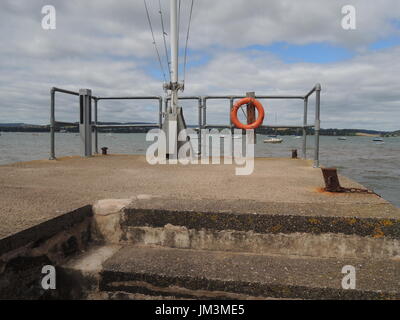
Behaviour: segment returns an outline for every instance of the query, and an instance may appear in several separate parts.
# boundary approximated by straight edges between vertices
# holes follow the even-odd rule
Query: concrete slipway
[[[59,265],[60,283],[69,283],[51,296],[71,298],[165,297],[226,298],[400,298],[400,210],[375,194],[333,194],[324,192],[321,170],[313,168],[310,161],[286,159],[256,159],[254,173],[249,176],[235,176],[235,165],[149,165],[144,156],[110,155],[87,158],[70,157],[52,161],[36,161],[0,166],[0,273],[0,297],[43,297],[49,294],[34,285],[24,290],[13,287],[6,280],[21,274],[35,284],[36,271],[44,262]],[[344,290],[341,286],[341,267],[350,264],[361,270],[357,290]],[[362,188],[359,184],[340,176],[342,186]],[[26,259],[29,268],[18,267],[18,259]],[[102,199],[123,199],[106,201]]]

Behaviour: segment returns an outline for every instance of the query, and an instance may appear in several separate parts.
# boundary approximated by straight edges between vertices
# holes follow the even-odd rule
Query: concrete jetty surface
[[[325,192],[321,169],[313,168],[311,161],[286,159],[256,158],[254,173],[248,176],[235,176],[235,165],[150,165],[143,156],[109,155],[86,158],[71,157],[55,160],[36,161],[0,166],[0,299],[255,299],[400,299],[400,210],[375,194]],[[42,267],[48,265],[57,267],[57,290],[42,290]],[[350,267],[357,279],[353,289],[343,288],[343,267]],[[351,180],[340,176],[342,187],[364,188]]]
[[[150,197],[155,200],[150,202],[161,208],[180,209],[196,208],[200,210],[229,210],[233,208],[238,211],[259,213],[264,211],[282,213],[289,211],[304,215],[355,216],[363,217],[400,218],[400,210],[378,196],[369,194],[331,194],[320,191],[324,184],[321,171],[312,167],[311,162],[304,160],[256,158],[254,174],[247,176],[235,176],[235,165],[149,165],[144,156],[122,155],[110,155],[87,158],[68,157],[55,160],[41,160],[0,166],[0,239],[80,207],[91,204],[100,199],[133,199]],[[361,188],[359,184],[345,177],[340,177],[342,186]]]

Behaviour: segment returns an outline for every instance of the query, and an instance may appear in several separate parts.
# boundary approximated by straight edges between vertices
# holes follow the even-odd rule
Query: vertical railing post
[[[319,145],[320,125],[320,98],[321,86],[320,84],[316,84],[316,100],[315,121],[315,144],[314,163],[314,167],[317,168],[319,167]]]
[[[202,119],[203,121],[203,128],[205,128],[207,120],[206,111],[207,113],[207,98],[203,98],[203,103],[202,107],[203,111]]]
[[[92,156],[92,125],[91,104],[92,94],[90,89],[79,89],[80,107],[80,118],[79,129],[81,141],[81,155],[84,157],[88,157]]]
[[[163,112],[163,98],[161,97],[159,97],[159,126],[160,130],[162,128]]]
[[[250,124],[256,121],[256,109],[254,105],[252,104],[247,104],[247,109],[246,107],[247,113],[247,124]],[[254,130],[254,135],[252,135],[248,136],[250,140],[249,141],[250,144],[256,144],[256,130]],[[246,97],[255,98],[255,92],[247,92],[246,95]]]
[[[231,96],[230,100],[230,104],[229,119],[231,134],[231,140],[232,138],[231,144],[232,148],[231,149],[231,156],[234,157],[234,127],[230,116],[234,105],[234,100]]]
[[[98,154],[98,127],[97,129],[98,121],[98,99],[96,98],[94,98],[95,103],[94,110],[95,126],[94,130],[95,136],[95,153]]]
[[[198,136],[198,155],[201,155],[202,141],[202,99],[203,98],[199,97],[198,102],[198,125],[199,129]]]
[[[206,116],[207,108],[207,99],[205,96],[202,100],[202,129],[206,129],[207,115]],[[207,135],[205,133],[204,135],[204,140],[202,139],[202,146],[201,152],[202,156],[206,157],[208,153],[209,152],[205,149],[208,145],[207,139]]]
[[[164,112],[166,112],[164,113],[171,112],[171,110],[168,110],[168,103],[169,99],[167,96],[164,100],[164,110],[165,108]]]
[[[233,130],[234,129],[233,124],[231,118],[231,114],[233,107],[234,103],[234,99],[231,97],[230,99],[229,97],[230,103],[229,119],[229,121],[231,130]],[[232,132],[233,134],[233,131]]]
[[[302,157],[303,159],[307,159],[307,127],[308,109],[308,97],[305,97],[304,102],[304,106],[303,125],[303,129],[302,133],[303,137],[302,142]]]
[[[55,88],[52,88],[50,92],[51,94],[51,102],[50,121],[50,138],[51,142],[50,151],[50,160],[54,160],[56,159],[55,154]]]

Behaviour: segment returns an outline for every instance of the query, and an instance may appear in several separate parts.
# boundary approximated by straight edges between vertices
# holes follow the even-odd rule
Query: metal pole
[[[98,121],[98,99],[96,98],[94,99],[95,103],[94,113],[95,123],[95,129],[94,127],[95,133],[95,153],[98,154],[98,127],[97,129]]]
[[[234,104],[234,99],[232,98],[230,98],[230,107],[229,118],[231,134],[231,147],[232,145],[231,152],[231,156],[234,157],[234,127],[231,118],[230,114],[231,114]]]
[[[305,98],[304,101],[304,107],[303,126],[303,132],[302,151],[302,155],[303,159],[307,159],[307,130],[306,125],[307,127],[308,108],[308,98]]]
[[[255,106],[252,104],[247,104],[247,125],[256,121],[256,115]],[[254,135],[250,137],[249,143],[254,144],[256,144],[256,134],[254,131]],[[246,98],[247,97],[255,98],[255,92],[247,92],[246,94]]]
[[[205,127],[207,122],[207,114],[206,116],[207,108],[207,99],[205,98],[203,98],[203,105],[202,110],[203,108],[203,114],[202,118],[203,122],[203,127]]]
[[[159,101],[159,125],[160,129],[162,128],[162,124],[163,112],[163,100],[160,96]]]
[[[164,111],[165,113],[169,112],[168,107],[168,100],[169,102],[168,98],[165,98],[164,101]]]
[[[203,96],[202,103],[202,128],[205,129],[206,127],[207,120],[206,116],[207,106],[207,99],[204,97]],[[207,152],[206,147],[208,145],[207,136],[203,136],[205,137],[205,140],[202,140],[202,148],[201,150],[202,158],[204,154],[204,157],[207,156]]]
[[[178,13],[177,0],[170,0],[170,25],[171,47],[171,97],[172,109],[174,113],[176,112],[178,103],[178,47],[179,43],[178,32],[178,23],[177,19]]]
[[[315,121],[315,146],[314,163],[314,167],[317,168],[319,167],[319,143],[320,123],[320,99],[321,85],[317,83],[315,87],[316,91],[316,100]]]
[[[230,98],[230,105],[229,120],[230,126],[233,131],[233,128],[234,130],[233,125],[230,114],[231,114],[234,104],[234,99],[232,98]]]
[[[202,137],[202,98],[198,99],[198,122],[199,126],[198,139],[198,155],[202,154],[201,153],[202,143],[201,135]]]
[[[50,131],[51,143],[50,160],[54,160],[56,159],[55,154],[55,90],[53,87],[50,92],[51,94],[51,103],[50,122]]]
[[[79,89],[80,107],[80,118],[79,131],[81,139],[81,153],[83,157],[88,157],[92,156],[92,130],[91,99],[91,94],[92,94],[90,89]]]

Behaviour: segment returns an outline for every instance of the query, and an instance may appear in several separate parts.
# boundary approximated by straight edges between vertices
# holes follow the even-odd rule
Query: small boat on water
[[[232,135],[234,136],[228,135],[223,135],[219,137],[222,139],[229,138],[238,139],[242,139],[242,135]]]
[[[346,141],[348,139],[345,137],[338,137],[338,140],[342,141]]]
[[[379,137],[377,137],[372,140],[375,142],[383,142],[385,141],[381,138]]]
[[[275,137],[271,137],[271,138],[266,139],[262,142],[267,143],[274,143],[274,144],[278,143],[282,143],[283,139]]]

